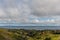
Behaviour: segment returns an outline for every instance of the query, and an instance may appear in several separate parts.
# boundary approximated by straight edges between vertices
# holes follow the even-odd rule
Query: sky
[[[60,0],[0,0],[0,25],[4,25],[8,24],[9,26],[10,24],[13,25],[11,24],[16,25],[32,25],[39,26],[37,25],[42,26],[47,26],[45,25],[50,26],[60,26]]]

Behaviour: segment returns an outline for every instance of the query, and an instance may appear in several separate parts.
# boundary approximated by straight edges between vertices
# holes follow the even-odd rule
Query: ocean
[[[29,29],[42,30],[47,30],[45,29],[54,30],[60,30],[60,26],[53,26],[47,25],[35,24],[0,24],[0,28],[4,28],[15,29]]]

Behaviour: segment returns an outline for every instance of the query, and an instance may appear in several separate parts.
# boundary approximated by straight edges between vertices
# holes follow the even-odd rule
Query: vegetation
[[[0,40],[60,40],[60,30],[30,30],[18,29],[0,29]]]

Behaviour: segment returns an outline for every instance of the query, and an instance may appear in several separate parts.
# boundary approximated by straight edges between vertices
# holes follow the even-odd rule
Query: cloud
[[[15,21],[16,23],[20,23],[24,22],[22,23],[28,22],[29,18],[28,20],[29,15],[31,12],[29,5],[29,0],[0,0],[1,1],[0,6],[0,19],[1,19],[0,21],[4,20],[3,21],[7,20],[5,21],[7,21],[6,24],[7,22],[10,23],[8,22],[12,23],[12,21]],[[9,20],[10,20],[11,21],[9,21]]]
[[[39,16],[60,16],[60,0],[32,0],[32,9],[33,11],[32,15]]]
[[[60,24],[60,17],[59,19],[60,15],[60,0],[0,0],[0,20],[1,22],[0,23],[38,23],[42,24],[40,23],[45,24],[52,24],[52,23],[56,24]]]
[[[35,19],[31,21],[33,22],[31,23],[44,23],[42,24],[47,23],[49,24],[50,23],[55,23],[59,20],[52,19],[42,20]]]
[[[0,17],[6,17],[6,14],[3,13],[5,13],[3,9],[0,9]]]

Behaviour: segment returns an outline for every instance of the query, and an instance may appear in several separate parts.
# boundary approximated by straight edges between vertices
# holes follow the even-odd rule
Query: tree
[[[52,38],[49,37],[45,38],[45,40],[52,40],[50,39]]]

